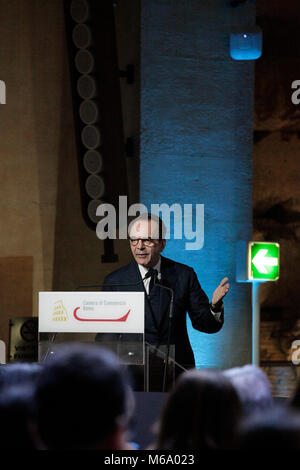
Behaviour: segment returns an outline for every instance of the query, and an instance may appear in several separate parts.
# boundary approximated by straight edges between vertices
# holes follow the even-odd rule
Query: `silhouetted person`
[[[231,447],[235,435],[235,431],[241,415],[241,405],[237,394],[230,382],[221,372],[206,370],[198,370],[194,369],[184,373],[180,376],[175,387],[168,398],[160,420],[158,436],[155,449],[170,450],[195,450],[226,449]]]
[[[7,386],[1,389],[0,398],[0,449],[26,449],[31,450],[36,448],[35,435],[33,431],[35,418],[33,396],[33,390],[31,386],[23,385],[18,386]]]
[[[73,343],[60,347],[49,361],[45,363],[39,378],[36,391],[37,421],[37,430],[47,449],[128,449],[126,435],[131,396],[129,383],[122,367],[114,354],[97,346]]]
[[[156,348],[162,345],[167,345],[169,337],[170,343],[175,345],[175,359],[184,369],[195,368],[194,355],[190,343],[186,323],[188,313],[194,329],[211,334],[221,331],[224,321],[224,315],[223,300],[230,288],[227,277],[223,278],[214,291],[210,302],[199,282],[196,274],[191,267],[161,256],[166,244],[166,228],[162,220],[157,215],[145,213],[134,219],[129,229],[129,239],[130,247],[134,260],[129,264],[109,274],[104,280],[103,291],[136,291],[145,293],[145,340]],[[174,291],[173,316],[170,324],[169,313],[171,297],[169,291],[159,287],[159,283]],[[153,278],[144,279],[151,268],[157,270],[157,279],[155,284]],[[159,387],[156,383],[153,391],[161,391],[162,381]],[[175,373],[181,373],[181,369]]]
[[[36,363],[18,363],[4,364],[0,366],[0,449],[34,449],[36,445],[35,434],[33,433],[35,417],[33,396],[34,390],[38,375],[42,367]]]
[[[287,450],[300,450],[300,414],[292,411],[284,407],[277,407],[270,411],[256,416],[245,421],[239,430],[236,448],[238,450],[270,450],[274,451]]]
[[[269,381],[265,373],[258,367],[254,365],[246,365],[246,366],[229,369],[224,371],[224,375],[229,379],[236,390],[242,403],[243,410],[243,414],[245,417],[260,412],[269,410],[273,405],[273,400]]]

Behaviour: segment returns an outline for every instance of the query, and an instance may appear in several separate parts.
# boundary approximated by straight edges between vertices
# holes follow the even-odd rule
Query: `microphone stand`
[[[157,282],[157,277],[158,273],[156,269],[153,269],[152,273],[150,274],[154,276],[154,282],[153,280],[154,285],[167,290],[171,293],[171,297],[169,309],[168,324],[167,347],[164,369],[163,382],[163,390],[161,391],[165,392],[167,371],[169,360],[170,349],[171,327],[173,315],[174,295],[174,290],[171,288],[163,285]]]

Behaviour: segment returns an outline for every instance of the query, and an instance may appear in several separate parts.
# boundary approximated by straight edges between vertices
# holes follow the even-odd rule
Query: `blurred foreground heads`
[[[37,431],[46,449],[116,449],[125,450],[131,448],[126,441],[127,426],[133,406],[133,400],[128,380],[121,365],[114,354],[97,346],[73,343],[58,348],[53,358],[45,363],[39,377],[36,390]]]

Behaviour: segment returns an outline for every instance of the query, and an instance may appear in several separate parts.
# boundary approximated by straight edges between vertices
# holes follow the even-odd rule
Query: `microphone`
[[[171,297],[169,310],[168,325],[167,346],[166,358],[165,363],[164,369],[163,384],[163,390],[161,391],[165,392],[166,382],[167,367],[169,362],[170,342],[171,334],[171,326],[173,315],[174,295],[174,291],[173,289],[162,284],[158,282],[157,283],[158,272],[155,268],[150,268],[147,274],[151,273],[150,274],[150,276],[153,277],[153,281],[154,285],[159,287],[163,289],[165,289],[171,293]]]

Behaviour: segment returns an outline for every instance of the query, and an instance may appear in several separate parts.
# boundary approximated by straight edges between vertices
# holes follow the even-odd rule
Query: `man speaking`
[[[195,367],[194,355],[188,337],[186,322],[186,314],[188,313],[194,328],[202,332],[211,333],[219,332],[224,322],[223,299],[229,289],[228,278],[224,278],[214,292],[210,303],[201,287],[194,270],[188,266],[160,256],[166,245],[165,232],[165,227],[161,219],[155,215],[146,213],[135,219],[129,227],[129,237],[131,250],[134,258],[133,262],[115,271],[107,276],[104,281],[104,290],[119,291],[140,291],[145,292],[145,341],[156,347],[167,344],[169,336],[170,344],[175,345],[175,360],[185,369]],[[172,290],[173,292],[173,317],[169,319],[169,313]],[[170,288],[169,289],[161,288],[160,285]],[[155,272],[155,276],[149,274]],[[134,284],[129,286],[124,284]]]

